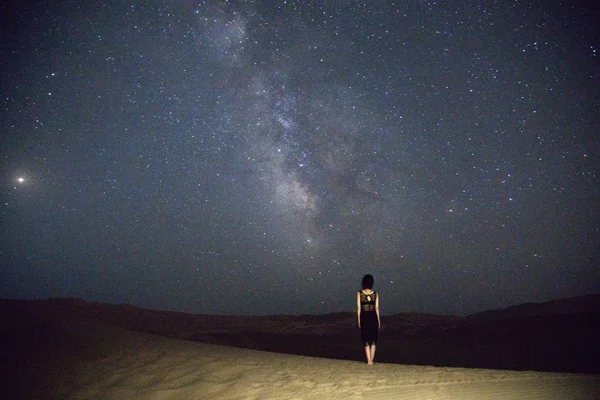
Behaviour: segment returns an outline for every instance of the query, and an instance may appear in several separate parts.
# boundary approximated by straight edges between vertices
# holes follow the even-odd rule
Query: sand
[[[44,327],[44,333],[31,340],[32,336],[24,335],[21,345],[16,339],[14,353],[23,355],[4,363],[5,384],[3,391],[5,398],[58,399],[139,399],[149,400],[178,399],[374,399],[546,399],[600,399],[600,376],[596,375],[416,366],[378,363],[371,367],[360,361],[336,360],[274,353],[192,342],[128,330],[110,325],[87,322],[63,322]],[[28,342],[27,351],[17,349]]]

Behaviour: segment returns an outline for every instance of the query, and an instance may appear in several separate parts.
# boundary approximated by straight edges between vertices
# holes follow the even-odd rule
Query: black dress
[[[364,346],[370,345],[374,345],[377,343],[378,333],[378,320],[376,312],[376,306],[377,292],[374,292],[367,294],[362,291],[359,291],[361,308],[360,318],[361,330],[361,338]]]

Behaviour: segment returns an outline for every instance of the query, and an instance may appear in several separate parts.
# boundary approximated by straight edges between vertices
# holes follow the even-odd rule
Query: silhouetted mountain
[[[600,295],[590,295],[536,304],[528,304],[478,313],[465,317],[407,313],[382,316],[382,328],[380,332],[377,357],[379,362],[459,367],[600,373],[600,347],[596,345],[600,330]],[[4,354],[9,354],[15,348],[27,348],[27,340],[38,340],[39,336],[66,322],[91,323],[101,327],[113,325],[133,331],[156,334],[176,338],[253,349],[331,358],[361,360],[364,356],[356,323],[356,313],[343,312],[321,315],[284,315],[262,316],[202,315],[150,310],[128,305],[110,305],[69,298],[36,301],[0,300],[0,341]]]
[[[509,307],[504,309],[490,310],[470,315],[466,318],[471,321],[492,320],[496,320],[512,318],[518,318],[547,315],[561,315],[591,313],[596,313],[600,312],[600,295],[586,295],[574,297],[554,300],[541,303],[527,303]]]

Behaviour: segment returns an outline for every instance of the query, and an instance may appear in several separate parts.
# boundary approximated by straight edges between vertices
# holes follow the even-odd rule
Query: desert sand
[[[417,366],[379,363],[369,366],[360,361],[338,360],[275,353],[194,342],[133,331],[105,323],[67,320],[35,327],[32,331],[14,340],[10,360],[4,359],[2,373],[4,377],[3,398],[12,399],[166,399],[391,399],[591,399],[600,398],[600,379],[599,375]]]

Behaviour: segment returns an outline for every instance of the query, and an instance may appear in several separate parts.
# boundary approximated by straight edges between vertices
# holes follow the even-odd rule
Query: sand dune
[[[177,399],[367,399],[589,399],[600,398],[600,376],[594,375],[415,366],[380,363],[370,367],[359,361],[336,360],[281,354],[192,342],[155,335],[135,332],[114,326],[95,322],[62,321],[42,327],[36,326],[13,340],[12,355],[21,355],[4,361],[2,375],[7,378],[3,388],[4,398],[51,399],[152,399],[156,400]]]

